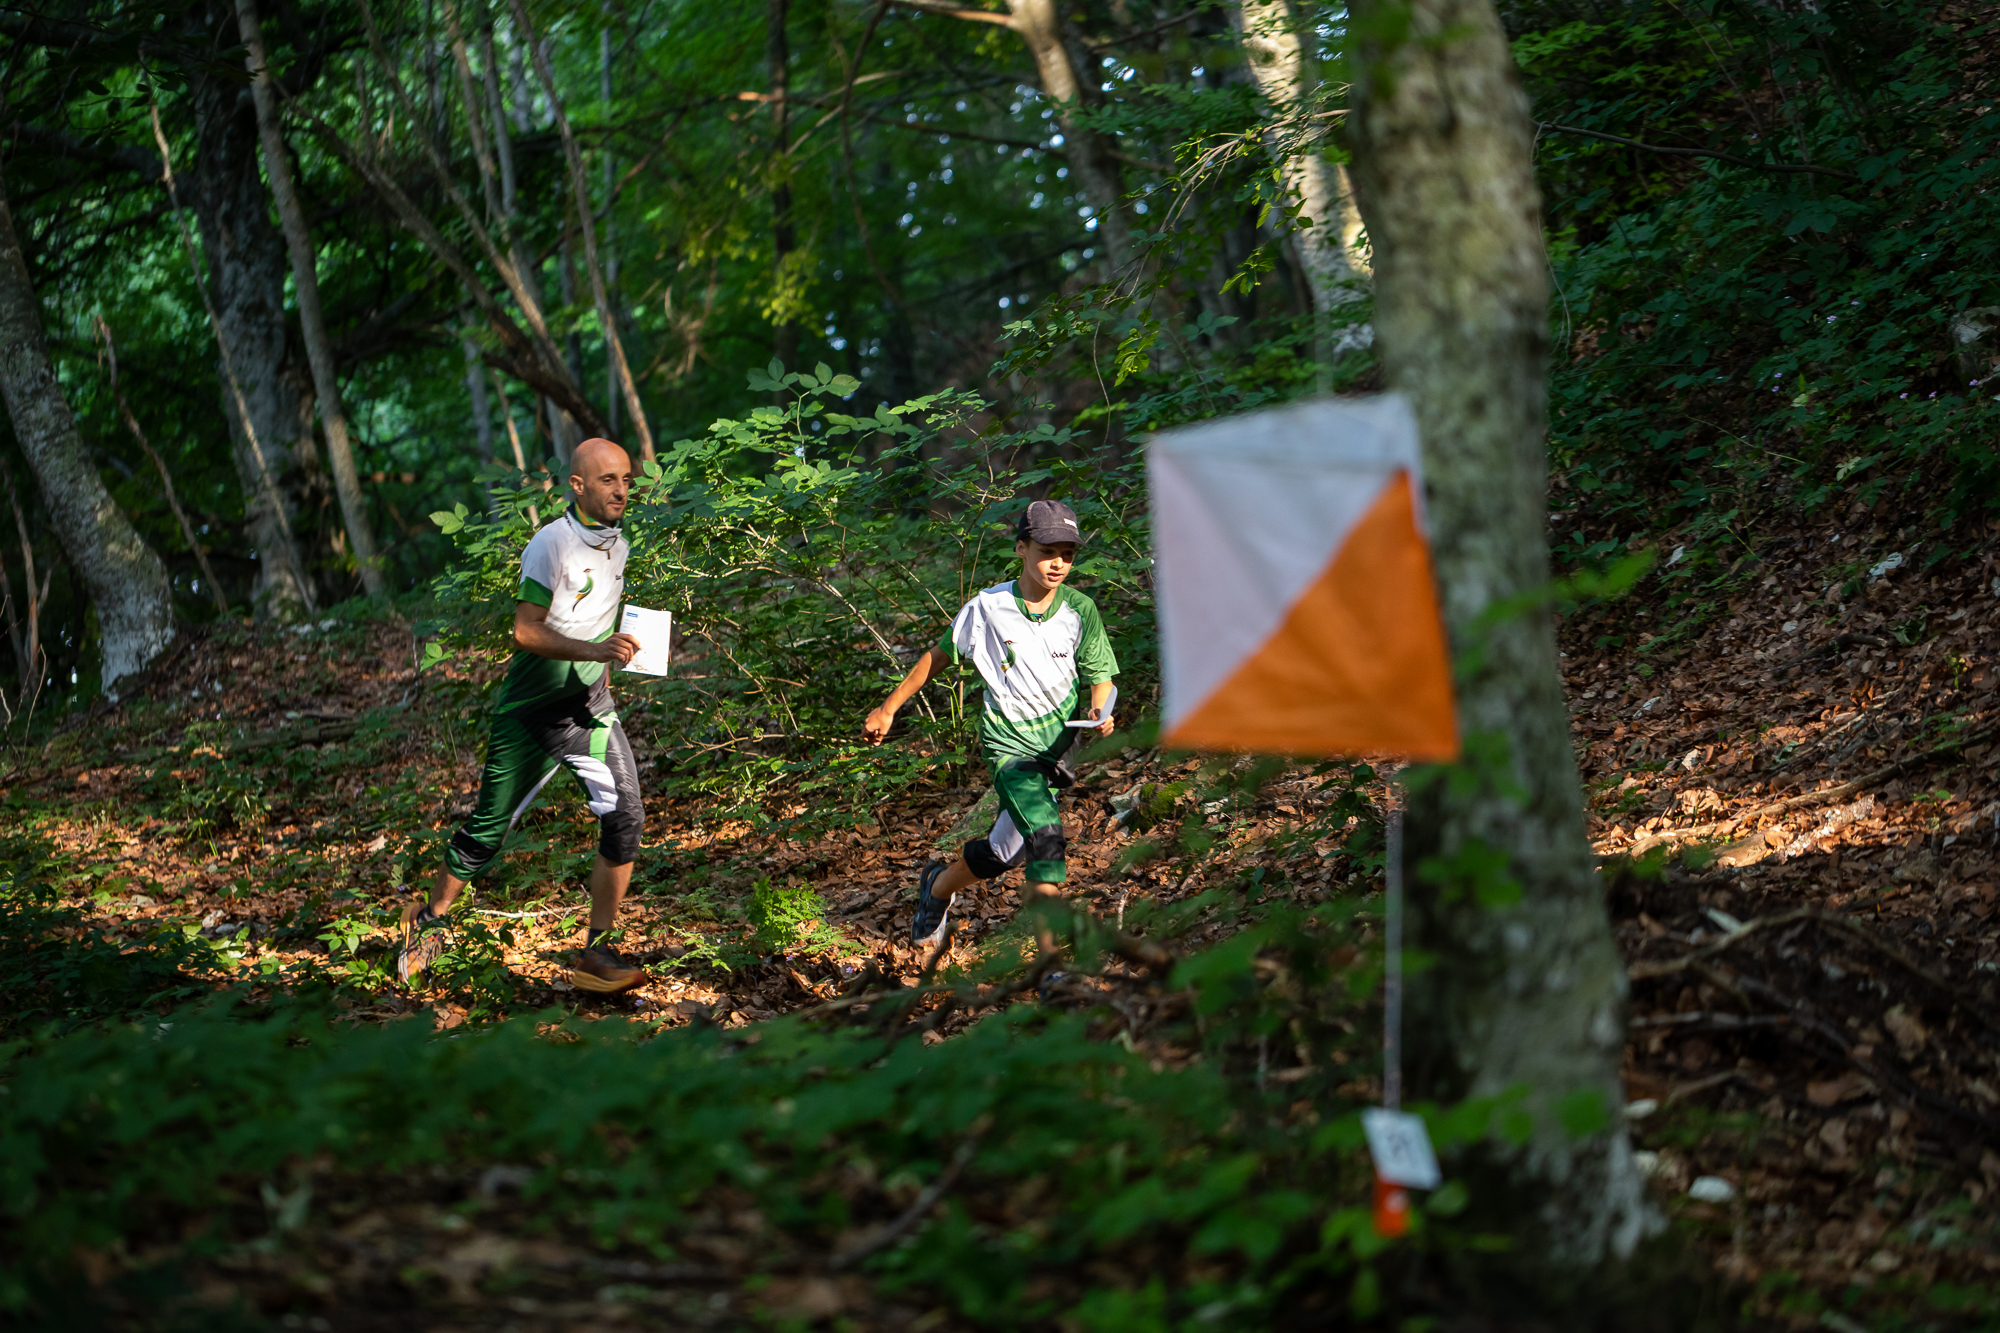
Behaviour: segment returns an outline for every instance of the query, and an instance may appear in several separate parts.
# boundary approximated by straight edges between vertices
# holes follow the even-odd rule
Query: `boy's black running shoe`
[[[404,908],[401,920],[402,939],[396,962],[396,974],[399,981],[407,985],[421,973],[448,947],[450,917],[433,913],[427,903],[413,903]]]
[[[934,945],[943,932],[952,898],[939,898],[932,894],[932,887],[947,867],[943,862],[934,861],[925,867],[920,876],[919,899],[912,922],[911,937],[913,945],[923,947]]]

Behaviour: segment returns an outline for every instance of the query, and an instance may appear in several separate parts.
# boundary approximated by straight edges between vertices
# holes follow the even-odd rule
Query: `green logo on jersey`
[[[586,582],[581,591],[576,595],[572,605],[573,612],[581,601],[588,597],[594,589],[594,578],[589,570],[586,570]]]
[[[1012,640],[1003,640],[1004,652],[1004,661],[1002,665],[1003,674],[1017,664]]]

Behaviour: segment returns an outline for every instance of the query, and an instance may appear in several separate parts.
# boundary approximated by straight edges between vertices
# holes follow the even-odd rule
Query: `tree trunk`
[[[1241,0],[1238,17],[1250,69],[1269,105],[1293,125],[1266,138],[1288,185],[1300,201],[1303,217],[1313,224],[1295,232],[1297,249],[1317,313],[1324,314],[1361,296],[1370,275],[1368,257],[1360,242],[1362,222],[1345,167],[1326,158],[1317,129],[1297,122],[1299,115],[1313,110],[1310,94],[1319,82],[1319,72],[1301,37],[1301,20],[1290,0]],[[1366,345],[1370,337],[1350,329],[1335,350]]]
[[[302,328],[343,522],[368,597],[379,600],[387,596],[388,588],[367,515],[366,500],[360,487],[330,343],[327,337],[317,280],[316,255],[297,194],[287,149],[283,139],[254,0],[236,0],[240,32],[248,54],[253,98],[270,188],[277,205],[290,257]]]
[[[48,512],[73,569],[79,571],[98,614],[102,662],[102,687],[111,696],[115,682],[143,668],[171,642],[173,631],[170,581],[164,566],[112,500],[89,457],[59,383],[47,349],[40,309],[12,222],[4,187],[0,182],[0,385],[21,451],[36,474]]]
[[[1055,117],[1064,137],[1064,148],[1071,174],[1091,208],[1112,275],[1121,275],[1130,255],[1130,226],[1122,205],[1121,171],[1112,146],[1104,136],[1082,124],[1075,113],[1093,99],[1094,86],[1085,83],[1091,72],[1078,72],[1064,40],[1063,27],[1056,0],[1008,0],[1014,30],[1023,38],[1037,66],[1042,92],[1054,103]]]
[[[231,424],[236,464],[245,499],[246,525],[259,562],[251,599],[260,619],[292,620],[317,608],[293,522],[300,509],[299,483],[312,464],[311,435],[299,436],[303,405],[298,385],[288,373],[289,343],[282,307],[286,262],[282,240],[270,222],[257,159],[257,127],[247,88],[204,69],[193,73],[191,89],[197,124],[197,150],[188,181],[211,279],[225,411]]]
[[[1350,131],[1360,201],[1374,246],[1378,336],[1387,384],[1412,400],[1424,442],[1429,525],[1445,617],[1455,651],[1482,649],[1459,685],[1460,716],[1476,791],[1441,782],[1412,793],[1407,829],[1412,946],[1436,959],[1411,988],[1412,1095],[1448,1101],[1524,1088],[1535,1129],[1523,1148],[1494,1145],[1467,1164],[1476,1186],[1520,1236],[1507,1262],[1544,1295],[1608,1260],[1626,1257],[1655,1226],[1623,1127],[1619,1073],[1626,982],[1591,859],[1550,617],[1540,605],[1482,630],[1481,617],[1512,598],[1533,599],[1551,579],[1545,543],[1544,366],[1548,333],[1545,252],[1531,162],[1532,124],[1504,34],[1488,0],[1360,0],[1351,11],[1356,32],[1407,32],[1400,44],[1359,43]]]
[[[108,322],[100,315],[94,319],[94,327],[103,344],[102,361],[107,364],[109,387],[118,413],[144,455],[153,465],[161,481],[163,495],[197,564],[202,580],[206,581],[219,619],[229,617],[229,606],[221,585],[215,574],[194,526],[182,506],[170,470],[150,442],[128,402],[119,383],[115,343]]]
[[[530,46],[535,71],[548,99],[565,154],[583,246],[585,264],[608,353],[626,404],[644,461],[655,458],[655,444],[623,348],[599,258],[589,200],[589,189],[583,161],[555,83],[544,45],[535,42],[523,0],[511,0],[518,29]]]
[[[599,148],[603,181],[603,201],[601,206],[605,279],[612,296],[614,317],[621,313],[618,297],[619,264],[613,207],[616,195],[613,141],[607,137]],[[600,95],[604,117],[609,121],[613,116],[613,60],[610,22],[614,15],[614,6],[608,0],[603,9],[607,26],[599,34]],[[617,437],[620,399],[619,371],[606,347],[606,413],[612,439]]]
[[[797,244],[792,212],[791,165],[789,159],[789,49],[788,36],[789,0],[768,0],[766,54],[772,122],[772,228],[774,260],[773,289],[781,305],[789,306],[792,281],[788,261]],[[798,325],[782,308],[773,324],[773,356],[789,370],[796,369]]]

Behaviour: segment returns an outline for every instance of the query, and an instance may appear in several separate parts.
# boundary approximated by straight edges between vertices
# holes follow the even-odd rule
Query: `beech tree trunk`
[[[171,587],[165,566],[115,505],[91,461],[57,377],[47,349],[41,313],[11,217],[4,187],[0,182],[0,387],[22,452],[35,474],[52,522],[72,567],[81,577],[98,614],[104,690],[113,696],[115,682],[143,668],[169,644],[173,635]]]
[[[654,441],[624,351],[598,252],[584,164],[555,82],[544,47],[532,40],[532,30],[523,0],[511,0],[519,31],[530,43],[534,67],[549,102],[561,140],[572,187],[573,201],[581,236],[585,266],[612,370],[622,391],[643,460],[652,461],[655,456]]]
[[[1363,224],[1346,168],[1326,157],[1317,132],[1297,125],[1267,137],[1288,186],[1301,202],[1303,217],[1313,223],[1294,232],[1299,258],[1317,311],[1323,314],[1360,297],[1370,276],[1370,263],[1360,240]],[[1282,115],[1311,110],[1310,95],[1320,76],[1302,38],[1302,20],[1290,0],[1241,0],[1238,18],[1250,69],[1268,103]],[[1366,345],[1367,339],[1350,331],[1346,345]]]
[[[1407,819],[1411,945],[1436,959],[1409,988],[1410,1095],[1448,1101],[1524,1090],[1534,1129],[1524,1147],[1494,1143],[1464,1164],[1475,1189],[1517,1233],[1513,1272],[1545,1293],[1606,1261],[1626,1257],[1657,1224],[1645,1201],[1619,1110],[1626,981],[1592,863],[1550,615],[1542,604],[1481,629],[1490,607],[1544,590],[1551,578],[1545,543],[1544,365],[1548,337],[1545,253],[1527,99],[1489,0],[1357,0],[1351,11],[1357,33],[1408,30],[1399,44],[1359,43],[1349,132],[1360,202],[1374,246],[1378,344],[1388,385],[1411,398],[1423,437],[1429,526],[1447,626],[1456,652],[1478,647],[1477,665],[1460,679],[1459,714],[1476,791],[1440,782],[1413,792]]]
[[[270,221],[258,161],[257,126],[249,92],[240,82],[198,69],[190,80],[198,134],[196,157],[186,179],[211,277],[224,405],[231,428],[234,458],[245,501],[246,526],[259,566],[250,595],[259,618],[286,621],[317,609],[293,522],[301,507],[301,481],[311,470],[313,451],[309,429],[300,437],[309,409],[289,368],[289,342],[282,303],[287,262],[282,240]]]
[[[1094,71],[1078,69],[1065,42],[1063,26],[1056,0],[1008,0],[1012,28],[1022,37],[1036,63],[1042,91],[1055,105],[1055,117],[1064,137],[1064,151],[1073,178],[1091,207],[1111,272],[1121,274],[1130,255],[1130,226],[1122,205],[1122,174],[1111,144],[1100,133],[1082,124],[1076,113],[1092,99]]]
[[[373,600],[386,597],[388,590],[360,486],[331,347],[326,332],[316,272],[316,255],[298,197],[287,149],[283,139],[254,0],[237,0],[238,25],[248,56],[253,97],[270,189],[278,208],[292,268],[302,330],[313,378],[321,424],[326,437],[328,456],[344,524],[365,591]]]

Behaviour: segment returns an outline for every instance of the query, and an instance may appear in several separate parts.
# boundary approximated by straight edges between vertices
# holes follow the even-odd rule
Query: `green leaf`
[[[442,532],[448,535],[458,532],[464,525],[463,520],[459,514],[453,511],[433,511],[429,516]]]

